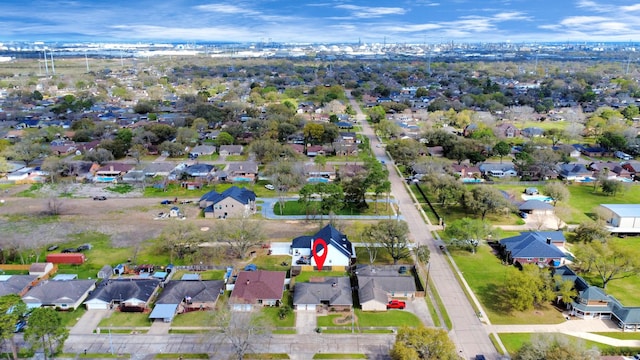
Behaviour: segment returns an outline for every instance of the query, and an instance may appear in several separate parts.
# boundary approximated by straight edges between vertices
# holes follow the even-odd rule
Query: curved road
[[[348,93],[352,108],[356,110],[358,122],[363,126],[363,134],[369,138],[375,157],[384,160],[389,171],[389,180],[391,184],[391,189],[397,201],[400,212],[403,216],[416,243],[427,245],[431,253],[429,268],[429,275],[435,285],[437,291],[442,299],[453,326],[450,336],[457,346],[461,356],[465,359],[473,359],[476,354],[483,354],[489,359],[498,359],[499,355],[492,343],[483,324],[479,319],[457,280],[455,275],[448,263],[445,255],[440,251],[436,242],[415,203],[405,188],[404,179],[400,177],[386,155],[384,148],[376,146],[380,144],[359,105]]]

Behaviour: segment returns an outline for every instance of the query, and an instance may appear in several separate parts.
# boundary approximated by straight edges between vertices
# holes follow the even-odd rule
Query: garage
[[[108,303],[96,298],[95,298],[84,302],[84,303],[88,311],[89,310],[108,310],[110,307],[110,303]]]
[[[250,304],[233,304],[233,308],[232,309],[233,311],[244,312],[248,312],[252,311],[252,305]]]
[[[296,310],[301,311],[316,311],[316,305],[314,304],[297,304],[296,306]]]

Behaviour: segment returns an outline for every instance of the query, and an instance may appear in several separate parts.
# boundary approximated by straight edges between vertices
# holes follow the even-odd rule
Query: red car
[[[406,305],[407,304],[403,301],[396,300],[392,300],[386,305],[387,309],[404,309]]]

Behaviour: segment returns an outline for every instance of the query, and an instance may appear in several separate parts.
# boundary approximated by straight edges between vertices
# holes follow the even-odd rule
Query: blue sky
[[[558,41],[563,42],[640,41],[640,1],[602,0],[404,0],[389,1],[369,0],[254,0],[218,1],[196,0],[2,0],[0,4],[0,40],[53,41],[202,42],[209,41],[272,42],[375,43],[437,43],[446,41],[463,42],[501,42]]]

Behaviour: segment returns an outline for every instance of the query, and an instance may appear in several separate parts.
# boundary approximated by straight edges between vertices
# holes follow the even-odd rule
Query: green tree
[[[22,300],[18,294],[10,294],[0,297],[0,340],[4,343],[9,342],[13,357],[16,360],[18,359],[18,349],[15,342],[15,328],[16,324],[23,316],[27,310],[26,304]]]
[[[215,144],[218,146],[225,145],[231,145],[234,143],[234,139],[232,135],[227,132],[221,131],[218,135],[215,140]]]
[[[425,360],[435,359],[440,360],[453,360],[458,358],[454,344],[449,337],[447,332],[443,329],[431,328],[421,326],[413,328],[406,327],[400,328],[396,337],[396,341],[390,353],[391,359],[396,360],[422,359]]]
[[[593,242],[587,245],[593,247],[598,256],[594,258],[591,267],[592,271],[596,273],[601,280],[603,289],[605,289],[610,281],[637,276],[640,271],[640,265],[634,255],[623,249],[613,243],[603,243]]]
[[[387,251],[394,261],[394,265],[401,259],[409,257],[409,241],[408,237],[409,231],[407,223],[403,221],[389,220],[381,220],[374,224],[368,226],[364,231],[365,236],[372,239],[376,239]]]
[[[595,360],[600,359],[600,352],[595,346],[590,349],[587,348],[584,342],[580,339],[575,339],[557,334],[534,334],[530,342],[525,342],[515,354],[514,360]]]
[[[511,151],[511,146],[507,143],[505,141],[501,141],[497,143],[496,143],[493,148],[493,152],[496,154],[500,157],[500,161],[502,164],[503,158],[503,157],[509,155]]]
[[[622,183],[619,181],[611,179],[606,179],[601,182],[601,184],[602,192],[607,195],[615,196],[619,192],[624,188]]]
[[[218,242],[227,243],[234,254],[240,259],[245,259],[247,252],[251,247],[261,244],[265,238],[265,236],[261,221],[250,219],[249,213],[245,213],[239,216],[228,218],[217,227],[215,237]]]
[[[461,219],[455,220],[446,226],[445,233],[454,245],[461,245],[470,247],[471,251],[475,253],[477,247],[483,239],[487,239],[489,236],[493,236],[494,231],[491,225],[486,222],[479,219],[473,219],[466,217]]]
[[[29,326],[25,329],[24,339],[30,345],[32,350],[43,349],[45,358],[52,356],[62,350],[65,341],[69,335],[69,330],[63,324],[60,316],[57,311],[51,308],[35,308],[29,318]]]
[[[509,277],[509,281],[505,283],[502,292],[504,295],[505,303],[511,310],[520,311],[525,311],[535,306],[540,306],[547,302],[555,298],[554,283],[549,271],[532,264],[527,264],[522,266],[522,270],[512,272]]]
[[[566,186],[560,182],[552,181],[553,182],[548,182],[545,186],[543,190],[544,194],[545,194],[552,198],[554,206],[556,205],[558,201],[565,201],[569,199],[570,194]]]
[[[305,177],[302,170],[303,168],[302,164],[291,161],[282,160],[271,163],[267,166],[265,170],[266,175],[270,177],[273,186],[278,195],[279,201],[280,213],[282,214],[285,202],[285,197],[290,190],[300,188],[305,182]]]
[[[378,105],[371,108],[367,111],[368,119],[371,123],[375,124],[379,122],[386,117],[386,112],[383,106]]]
[[[177,130],[176,139],[177,142],[186,145],[192,146],[196,145],[199,139],[199,135],[197,131],[191,128],[182,127]]]
[[[472,189],[470,197],[465,197],[463,205],[474,213],[481,215],[481,220],[485,219],[486,214],[491,213],[497,213],[508,208],[510,206],[504,196],[495,188],[481,186],[483,187],[476,187]]]
[[[299,191],[299,195],[298,202],[304,205],[307,221],[312,213],[313,213],[316,207],[314,206],[320,203],[314,200],[315,189],[313,184],[305,184]]]
[[[5,157],[12,160],[24,161],[28,166],[34,162],[35,160],[46,156],[50,154],[50,148],[38,142],[33,141],[24,139],[11,147],[6,149],[4,153]]]
[[[586,243],[595,241],[604,242],[608,239],[610,235],[609,231],[606,230],[605,225],[602,221],[587,221],[589,222],[584,222],[578,225],[574,231],[575,235],[575,240],[580,242],[584,242]]]

